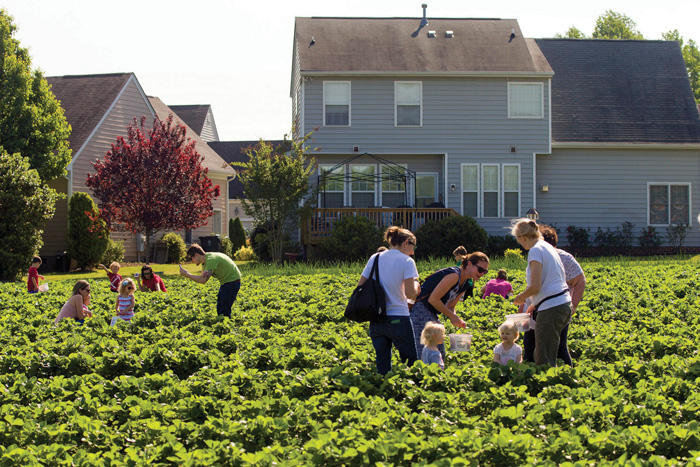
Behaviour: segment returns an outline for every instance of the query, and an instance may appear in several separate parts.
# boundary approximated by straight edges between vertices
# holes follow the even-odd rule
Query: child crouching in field
[[[509,361],[513,361],[516,363],[522,363],[522,347],[514,343],[519,338],[519,335],[516,324],[510,321],[505,321],[499,328],[501,343],[495,346],[494,351],[494,361],[505,366]]]
[[[422,352],[421,359],[425,364],[437,363],[444,371],[444,362],[441,354],[437,347],[440,344],[444,344],[445,329],[443,325],[437,322],[431,321],[426,324],[421,334],[420,342],[424,345]]]
[[[134,315],[135,297],[134,299],[135,284],[133,280],[128,278],[121,282],[119,289],[119,295],[117,296],[116,307],[116,316],[112,318],[110,325],[114,326],[119,319],[129,322]]]

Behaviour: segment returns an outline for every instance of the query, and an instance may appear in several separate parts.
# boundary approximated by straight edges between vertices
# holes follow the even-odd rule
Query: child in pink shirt
[[[511,284],[507,280],[507,274],[504,269],[500,269],[498,272],[497,278],[491,280],[480,290],[483,295],[482,299],[492,294],[502,295],[501,296],[507,299],[512,293],[513,288]]]

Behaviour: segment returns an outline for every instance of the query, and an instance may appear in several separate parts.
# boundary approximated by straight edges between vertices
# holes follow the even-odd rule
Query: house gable
[[[176,113],[182,120],[206,142],[215,141],[219,141],[218,133],[212,111],[210,105],[169,105],[170,109]]]

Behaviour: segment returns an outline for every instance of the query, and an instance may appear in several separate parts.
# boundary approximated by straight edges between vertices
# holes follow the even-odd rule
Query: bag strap
[[[542,304],[546,301],[563,295],[568,292],[568,288],[556,294],[546,297],[539,302],[535,307],[534,310],[537,311],[541,305]]]
[[[377,253],[375,257],[374,263],[370,274],[371,279],[373,275],[376,281],[379,282],[379,281],[378,260],[381,253]]]

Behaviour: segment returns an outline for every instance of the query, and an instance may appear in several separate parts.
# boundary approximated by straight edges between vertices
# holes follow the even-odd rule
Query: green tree
[[[229,233],[230,239],[232,243],[232,251],[233,255],[237,251],[242,247],[246,246],[246,234],[239,216],[234,219],[230,219]]]
[[[559,33],[558,33],[554,36],[557,38],[564,38],[581,39],[585,39],[586,37],[584,33],[577,28],[573,26],[571,26],[563,35]]]
[[[233,166],[241,169],[238,175],[242,183],[245,196],[241,201],[244,211],[253,218],[256,224],[267,226],[268,230],[267,235],[270,245],[272,261],[282,262],[284,239],[299,223],[310,215],[313,203],[310,186],[310,177],[315,169],[315,160],[308,157],[305,144],[312,134],[310,133],[297,141],[286,140],[275,149],[270,143],[262,141],[245,151],[250,161],[233,163]]]
[[[0,214],[0,237],[3,241],[3,246],[0,250],[0,281],[16,280],[28,269],[33,255],[37,254],[42,244],[42,229],[46,221],[54,216],[56,193],[43,184],[36,170],[30,168],[28,160],[18,154],[9,154],[0,147]]]
[[[71,129],[64,116],[64,112],[40,70],[32,70],[30,56],[27,49],[21,47],[18,40],[13,37],[17,29],[12,18],[4,9],[0,9],[0,144],[10,154],[18,153],[29,160],[31,169],[36,169],[41,180],[45,182],[64,175],[71,156],[68,141]]]
[[[79,267],[84,269],[97,263],[101,260],[109,242],[109,233],[105,221],[101,218],[97,206],[87,193],[77,192],[70,197],[68,214],[69,222],[67,245],[67,252],[69,256],[77,261]]]
[[[637,24],[632,19],[625,15],[608,9],[605,13],[598,18],[592,36],[595,39],[644,39],[643,35],[637,30]]]
[[[700,103],[700,51],[695,41],[691,39],[686,43],[685,43],[683,38],[677,30],[673,30],[662,34],[663,40],[673,41],[677,41],[681,49],[688,75],[690,83],[696,103]]]

